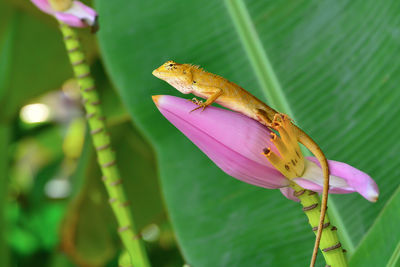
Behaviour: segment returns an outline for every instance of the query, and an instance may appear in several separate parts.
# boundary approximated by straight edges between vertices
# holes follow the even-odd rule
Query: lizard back
[[[192,93],[200,97],[207,98],[215,92],[209,88],[218,88],[223,91],[222,95],[217,98],[215,102],[229,109],[236,111],[254,119],[259,120],[255,112],[257,110],[263,110],[271,121],[277,112],[273,109],[254,96],[246,90],[238,85],[218,75],[208,72],[197,66],[190,65],[193,78]]]

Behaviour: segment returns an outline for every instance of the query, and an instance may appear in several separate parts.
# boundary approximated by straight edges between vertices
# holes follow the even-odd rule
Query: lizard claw
[[[189,100],[190,101],[197,105],[198,105],[198,107],[190,111],[190,113],[201,108],[202,108],[202,111],[204,111],[204,109],[208,106],[201,100],[196,99],[198,98],[191,98],[193,99]]]
[[[270,126],[269,127],[276,130],[276,128],[285,124],[289,122],[290,123],[294,123],[292,119],[287,115],[283,113],[276,113],[274,116],[273,121],[272,121]]]
[[[198,100],[198,99],[194,97],[195,98],[189,99],[187,100],[190,101],[195,104],[198,105],[202,105],[203,103],[203,101],[202,100]]]
[[[202,109],[203,112],[207,106],[208,105],[203,104],[205,103],[200,103],[197,105],[199,106],[194,109],[190,111],[190,113],[196,110],[201,109]]]

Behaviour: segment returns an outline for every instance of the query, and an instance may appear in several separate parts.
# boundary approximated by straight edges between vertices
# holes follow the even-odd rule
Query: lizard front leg
[[[210,92],[211,92],[211,94],[207,99],[205,102],[198,101],[196,104],[199,106],[191,111],[192,112],[198,109],[202,108],[203,111],[207,106],[208,106],[215,102],[218,98],[219,97],[223,94],[223,90],[219,88],[216,87],[202,86],[202,91],[206,94]]]

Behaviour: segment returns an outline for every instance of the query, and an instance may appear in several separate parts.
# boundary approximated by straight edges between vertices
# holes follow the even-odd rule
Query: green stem
[[[129,207],[129,203],[124,192],[114,153],[111,148],[110,138],[105,126],[104,118],[100,106],[100,102],[98,94],[95,89],[94,81],[90,74],[90,69],[85,61],[85,57],[81,50],[80,43],[74,30],[61,22],[60,27],[72,67],[79,84],[84,105],[94,145],[96,149],[98,160],[103,177],[104,184],[110,197],[109,201],[118,223],[119,227],[118,232],[126,250],[129,254],[131,259],[131,264],[136,267],[145,267],[150,266],[143,243],[139,236],[135,227]]]
[[[347,267],[347,260],[344,254],[343,248],[341,246],[337,233],[337,228],[330,224],[330,221],[328,215],[325,216],[324,226],[320,243],[320,249],[325,259],[327,265],[333,267]],[[319,222],[320,214],[320,209],[318,208],[320,205],[320,200],[317,193],[312,191],[306,190],[296,184],[292,183],[291,186],[295,191],[295,195],[299,198],[304,211],[315,234],[317,234],[317,230]]]

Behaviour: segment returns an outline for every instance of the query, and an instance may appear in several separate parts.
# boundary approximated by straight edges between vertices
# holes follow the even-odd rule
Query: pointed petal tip
[[[367,174],[348,164],[341,162],[330,160],[328,160],[331,175],[330,184],[331,188],[329,192],[339,194],[357,192],[370,202],[377,202],[379,194],[379,189],[375,181]],[[296,179],[296,183],[307,189],[319,192],[322,192],[322,177],[319,163],[317,159],[312,157],[306,157],[309,163],[315,163],[313,164],[309,164],[308,171],[308,176],[303,175],[302,177]],[[316,170],[315,165],[319,169],[318,172],[311,170]]]
[[[365,194],[365,198],[371,202],[375,203],[376,202],[378,201],[379,197],[379,190],[376,184],[377,183],[370,183],[367,190],[366,190],[367,192]]]
[[[159,100],[162,96],[163,95],[154,95],[153,94],[152,99],[156,106],[158,106]]]

